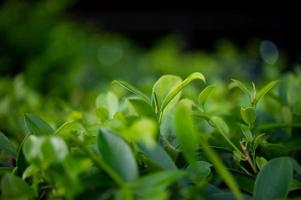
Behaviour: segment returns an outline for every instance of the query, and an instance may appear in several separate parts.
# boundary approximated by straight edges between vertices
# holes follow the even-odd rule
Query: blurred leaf
[[[136,191],[141,191],[150,189],[153,187],[158,187],[165,188],[172,184],[172,183],[185,176],[186,174],[186,172],[178,170],[168,170],[166,171],[158,172],[141,177],[138,179],[128,183],[128,187],[133,189]]]
[[[257,156],[256,159],[256,163],[257,167],[261,170],[267,163],[268,161],[263,157],[261,157]]]
[[[61,138],[54,136],[51,137],[43,138],[43,141],[40,148],[41,148],[40,151],[42,153],[43,157],[43,163],[45,166],[46,162],[48,164],[56,163],[60,162],[64,160],[68,153],[68,148],[64,140]]]
[[[59,127],[55,132],[54,134],[60,136],[68,136],[68,134],[75,132],[83,132],[85,130],[82,124],[78,121],[69,121],[71,122],[66,122]]]
[[[205,87],[199,95],[198,98],[199,104],[203,106],[204,108],[204,105],[206,102],[211,93],[213,92],[216,87],[212,85],[208,85],[210,86]]]
[[[229,134],[229,128],[228,126],[222,118],[215,116],[214,116],[210,118],[211,123],[215,126],[213,127],[216,127],[223,136],[223,137],[227,138],[226,137],[228,138]]]
[[[37,165],[46,167],[50,165],[51,164],[63,161],[65,157],[66,157],[68,153],[68,149],[66,144],[63,139],[60,138],[55,136],[45,137],[38,137],[34,135],[29,135],[26,139],[23,145],[23,152],[27,161]]]
[[[253,147],[254,151],[256,150],[258,146],[263,144],[263,143],[267,141],[265,140],[269,137],[264,133],[260,134],[259,135],[255,137]]]
[[[100,94],[96,99],[96,108],[99,109],[106,109],[108,112],[109,118],[111,118],[112,119],[115,113],[118,111],[119,103],[118,99],[114,93],[110,92],[109,92],[105,94]]]
[[[228,126],[222,118],[215,116],[214,116],[210,118],[210,122],[218,131],[224,138],[228,143],[229,144],[233,147],[235,151],[237,151],[238,156],[239,155],[241,151],[233,144],[229,137],[229,128]]]
[[[31,136],[26,137],[22,147],[23,152],[25,157],[28,162],[33,163],[37,165],[39,165],[42,163],[43,159],[41,151],[41,147],[43,140],[43,139],[38,137],[34,135],[29,135]]]
[[[154,146],[148,146],[142,143],[139,143],[138,145],[140,150],[150,159],[162,168],[165,169],[175,169],[177,168],[173,161],[167,153],[160,145],[156,143]]]
[[[232,80],[232,83],[229,85],[230,89],[235,88],[233,87],[237,87],[241,90],[251,98],[251,96],[252,96],[250,91],[249,90],[243,83],[238,80],[234,79],[230,79]]]
[[[274,87],[280,82],[278,81],[273,81],[269,83],[265,86],[258,92],[257,93],[255,98],[252,103],[254,105],[256,105],[261,98],[266,94]]]
[[[97,140],[97,146],[100,153],[103,159],[119,176],[123,178],[123,180],[128,181],[136,179],[138,176],[138,170],[136,161],[131,149],[130,148],[127,143],[118,136],[112,133],[111,133],[105,129],[101,129],[101,130],[98,135]]]
[[[0,150],[4,150],[9,153],[15,157],[17,156],[17,152],[15,148],[11,143],[7,137],[0,131]]]
[[[30,134],[37,135],[50,135],[54,133],[54,130],[44,121],[40,118],[32,114],[25,114],[25,122],[27,129]]]
[[[214,200],[235,200],[237,199],[233,193],[229,192],[220,192],[222,193],[218,193],[211,195],[211,198]],[[253,200],[251,199],[253,198],[248,195],[244,194],[243,196],[243,200]]]
[[[18,200],[23,200],[34,199],[35,195],[34,190],[25,182],[19,177],[15,176],[12,174],[5,174],[1,181],[1,185],[2,199],[5,200],[13,200],[11,199]]]
[[[151,103],[149,98],[142,92],[130,84],[126,82],[122,81],[115,80],[111,83],[115,84],[114,83],[118,84],[129,91],[136,95],[142,99],[147,103],[150,105]]]
[[[239,172],[235,170],[232,170],[231,172],[238,184],[239,188],[243,191],[248,192],[250,194],[252,194],[254,190],[255,180],[255,178],[242,172]]]
[[[194,124],[193,121],[191,107],[184,101],[182,101],[177,105],[174,117],[174,125],[175,129],[176,137],[180,145],[180,149],[181,149],[188,163],[194,163],[196,160],[196,151],[198,147],[198,144],[199,138],[198,134],[194,128]]]
[[[203,180],[210,175],[211,171],[210,167],[213,165],[205,161],[196,161],[195,163],[191,163],[186,169],[188,171],[192,178],[198,181],[202,181]]]
[[[289,157],[280,157],[271,160],[264,166],[257,176],[255,183],[254,200],[278,199],[285,198],[287,195],[291,184],[293,179],[293,166],[291,161]]]
[[[156,116],[154,112],[154,111],[151,106],[141,99],[140,98],[130,97],[131,98],[127,98],[127,99],[134,108],[137,113],[139,116],[143,116],[144,118],[144,116],[149,117],[156,118]]]
[[[129,138],[131,142],[132,141],[138,141],[142,142],[148,146],[152,146],[155,145],[156,138],[158,130],[157,127],[157,123],[154,119],[148,118],[141,118],[133,122],[127,133],[127,138]]]
[[[250,125],[254,123],[256,119],[256,111],[254,107],[251,107],[243,108],[241,106],[240,113],[243,120],[246,124]]]
[[[240,127],[243,134],[246,139],[247,142],[249,142],[253,141],[253,137],[251,132],[249,128],[245,125],[244,124],[240,124]]]

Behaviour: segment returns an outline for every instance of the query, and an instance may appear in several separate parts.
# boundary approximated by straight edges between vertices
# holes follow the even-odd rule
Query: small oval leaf
[[[177,169],[176,165],[175,164],[168,154],[159,144],[155,144],[154,146],[148,146],[142,143],[138,143],[138,146],[141,151],[151,160],[162,168],[165,169]]]
[[[240,113],[243,120],[246,124],[250,125],[254,123],[256,119],[256,109],[253,107],[251,107],[243,108],[241,106]]]
[[[98,135],[97,140],[97,146],[100,153],[103,159],[123,180],[128,181],[136,179],[138,176],[138,169],[136,161],[132,151],[127,143],[121,138],[105,129],[101,129],[101,130]]]

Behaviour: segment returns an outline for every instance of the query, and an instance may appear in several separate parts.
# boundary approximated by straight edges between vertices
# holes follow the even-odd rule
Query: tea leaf
[[[252,103],[254,105],[256,105],[261,98],[266,94],[280,82],[278,81],[273,81],[269,83],[260,90],[260,91],[256,93],[256,96]]]
[[[164,149],[158,144],[153,145],[155,146],[148,146],[142,143],[138,143],[138,146],[141,151],[150,159],[158,165],[164,169],[175,169],[177,168],[173,161]]]
[[[186,169],[189,173],[195,180],[200,181],[206,178],[211,172],[210,166],[211,168],[212,166],[213,165],[205,161],[197,161],[197,162],[190,164]]]
[[[128,181],[136,179],[138,176],[138,169],[136,161],[131,149],[130,148],[126,142],[121,138],[105,129],[101,129],[98,135],[97,140],[97,146],[102,158],[119,176],[123,178],[123,180]]]
[[[99,109],[99,108],[106,109],[108,112],[109,118],[113,118],[114,114],[118,111],[119,103],[118,99],[114,93],[110,92],[109,92],[105,94],[100,94],[96,99],[96,108]]]
[[[19,177],[12,174],[7,174],[3,176],[1,183],[1,185],[2,199],[7,200],[13,199],[17,200],[34,199],[35,195],[34,190],[25,182]]]
[[[191,74],[184,80],[178,85],[171,90],[164,99],[161,106],[161,111],[165,110],[164,109],[173,98],[182,90],[194,80],[202,80],[205,84],[206,80],[202,73],[196,72],[195,72]]]
[[[281,157],[270,160],[264,167],[257,176],[255,183],[254,196],[254,200],[278,199],[281,199],[286,197],[293,179],[293,165],[289,157]]]
[[[174,117],[174,125],[175,129],[176,137],[180,145],[180,149],[181,149],[185,157],[189,163],[192,163],[196,161],[196,150],[198,146],[198,142],[199,138],[198,133],[195,131],[192,116],[192,112],[189,104],[188,106],[184,100],[177,105]]]
[[[54,133],[54,131],[45,121],[38,117],[32,114],[25,114],[25,124],[27,129],[30,134],[37,135],[50,135]]]
[[[253,137],[251,132],[249,128],[245,125],[244,124],[240,124],[240,127],[243,134],[246,139],[247,142],[249,142],[253,141]]]
[[[130,84],[124,81],[113,80],[115,81],[111,82],[114,84],[115,83],[119,85],[136,95],[142,99],[150,105],[151,105],[150,99],[146,96],[148,95],[146,95],[138,89]]]
[[[232,81],[232,82],[229,87],[231,88],[229,89],[235,88],[233,87],[237,87],[241,90],[251,98],[252,95],[248,88],[241,82],[240,81],[235,79],[231,79]]]
[[[203,91],[199,94],[198,99],[200,106],[201,104],[203,107],[206,102],[211,93],[213,92],[216,87],[212,85],[210,85],[208,86],[202,90]]]
[[[249,126],[255,122],[256,118],[256,111],[254,107],[248,107],[246,108],[241,108],[240,111],[241,116],[244,122],[249,125]]]
[[[168,95],[172,89],[176,87],[181,84],[182,80],[180,77],[173,75],[164,75],[156,81],[157,82],[153,85],[152,92],[152,100],[154,103],[153,102],[154,107],[156,105],[158,108],[157,112],[162,112],[162,105]],[[179,99],[181,93],[179,91],[177,98],[173,97],[174,99],[170,105],[171,108]]]
[[[0,131],[0,150],[4,150],[9,153],[15,157],[17,156],[17,152],[15,148],[11,143],[7,137]]]

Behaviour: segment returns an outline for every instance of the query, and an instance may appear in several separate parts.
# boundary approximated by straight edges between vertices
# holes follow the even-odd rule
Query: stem
[[[107,173],[108,173],[111,178],[120,186],[123,185],[124,182],[123,181],[117,173],[106,163],[87,148],[79,139],[75,137],[70,135],[70,139],[79,147],[88,155],[93,162],[101,168]]]
[[[256,164],[255,166],[250,156],[246,145],[241,141],[240,140],[240,145],[242,150],[243,150],[246,162],[247,160],[253,170],[255,174],[256,172],[257,174],[257,171]]]

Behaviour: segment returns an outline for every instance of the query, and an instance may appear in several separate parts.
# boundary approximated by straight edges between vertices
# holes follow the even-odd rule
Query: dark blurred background
[[[292,5],[289,8],[281,2],[243,1],[245,2],[212,2],[192,1],[170,2],[163,2],[147,1],[131,3],[127,1],[120,1],[116,0],[99,2],[95,1],[85,1],[81,0],[72,5],[69,10],[71,16],[80,21],[93,24],[102,27],[106,30],[121,33],[135,41],[140,45],[147,48],[151,46],[155,41],[170,33],[176,33],[182,36],[185,41],[185,46],[188,50],[201,49],[212,51],[217,40],[222,39],[227,39],[242,47],[254,38],[273,41],[278,47],[285,50],[287,54],[289,63],[300,62],[300,48],[301,42],[300,38],[301,32],[299,26],[299,21],[300,17],[297,8]]]
[[[146,78],[155,79],[163,74],[172,73],[183,77],[194,71],[201,71],[210,79],[219,79],[227,81],[234,77],[238,77],[242,80],[255,81],[276,79],[283,72],[292,70],[301,60],[299,19],[297,7],[287,9],[279,3],[245,2],[238,3],[202,2],[187,1],[175,2],[160,2],[150,1],[136,2],[112,0],[106,1],[59,0],[8,0],[0,2],[0,74],[4,77],[14,77],[22,74],[26,85],[43,94],[54,94],[62,97],[69,97],[74,88],[91,89],[97,85],[106,84],[115,79],[122,79],[133,82],[138,82]]]

